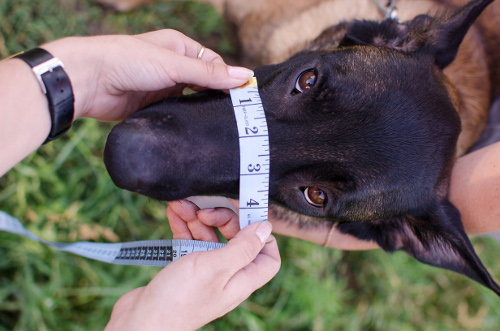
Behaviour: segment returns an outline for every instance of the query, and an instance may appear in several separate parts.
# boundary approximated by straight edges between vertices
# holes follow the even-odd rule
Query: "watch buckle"
[[[55,68],[60,67],[64,68],[62,61],[55,57],[54,57],[49,60],[33,67],[32,70],[34,73],[37,79],[44,94],[48,94],[44,83],[42,77],[42,75],[48,72],[52,72]]]

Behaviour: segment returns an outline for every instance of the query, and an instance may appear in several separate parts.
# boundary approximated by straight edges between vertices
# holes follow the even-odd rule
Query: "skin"
[[[270,235],[272,227],[269,222],[251,224],[236,234],[225,247],[210,252],[195,252],[175,261],[160,272],[147,286],[133,290],[122,297],[115,306],[106,330],[163,330],[167,324],[169,330],[195,330],[214,319],[224,315],[246,299],[254,291],[263,285],[262,279],[270,280],[279,270],[280,259],[275,238]],[[202,239],[197,233],[179,232],[174,231],[174,238],[185,239]]]
[[[466,155],[458,159],[452,171],[449,199],[459,209],[466,233],[472,235],[500,231],[500,173],[500,142]],[[167,214],[173,228],[186,236],[188,232],[195,233],[204,240],[211,241],[216,240],[216,235],[211,227],[215,226],[219,228],[224,236],[232,237],[239,231],[239,222],[238,215],[228,208],[203,209],[195,213],[185,213],[184,209],[179,202],[170,202],[167,208]],[[363,241],[349,235],[341,234],[334,226],[330,233],[331,223],[327,222],[315,226],[299,228],[297,224],[283,222],[279,220],[272,220],[274,233],[294,237],[337,249],[352,250],[364,250],[380,248],[374,241]],[[238,201],[232,200],[233,205],[238,209]],[[184,225],[179,221],[183,218],[187,221]],[[182,201],[182,205],[192,203],[187,201]],[[193,204],[193,208],[198,208]]]
[[[244,68],[226,66],[219,55],[207,49],[200,60],[196,58],[203,46],[178,32],[170,29],[134,36],[106,36],[62,39],[40,46],[62,61],[72,84],[75,101],[75,120],[80,117],[87,117],[105,121],[117,121],[123,119],[143,106],[165,97],[178,95],[187,84],[197,90],[205,88],[226,89],[241,85],[253,76],[253,72]],[[271,235],[272,225],[268,222],[251,225],[234,235],[226,246],[215,251],[194,253],[177,260],[163,269],[148,285],[125,294],[115,305],[107,330],[158,330],[168,325],[169,330],[189,330],[196,329],[232,310],[252,293],[270,280],[279,270],[280,258],[276,241]],[[46,98],[28,65],[18,58],[0,62],[0,142],[0,176],[40,146],[48,135],[51,123]],[[174,230],[175,237],[200,239],[197,233],[190,234]]]
[[[210,50],[203,52],[202,61],[195,60],[201,48],[200,44],[173,30],[165,30],[133,36],[104,36],[87,38],[73,37],[55,41],[41,46],[61,60],[71,81],[75,97],[75,120],[80,117],[88,117],[104,121],[120,121],[140,108],[165,97],[178,95],[187,84],[205,88],[225,89],[239,85],[254,74],[249,70],[244,68],[226,66],[220,56]],[[0,141],[9,142],[2,146],[2,162],[0,162],[0,176],[40,146],[47,136],[50,129],[50,119],[47,109],[46,99],[29,67],[20,59],[11,59],[0,63],[0,69],[2,89],[0,93],[2,109],[13,109],[8,112],[4,111],[0,113]]]
[[[280,261],[275,239],[270,234],[270,223],[252,225],[239,232],[237,215],[227,209],[207,209],[198,212],[197,207],[187,202],[171,202],[167,210],[175,238],[217,241],[213,227],[217,227],[230,242],[225,248],[211,252],[191,254],[173,263],[159,273],[148,286],[129,292],[117,302],[107,329],[133,329],[140,325],[141,329],[155,329],[166,324],[166,319],[170,317],[172,329],[190,329],[197,328],[233,309],[251,293],[271,279],[279,269]],[[168,30],[136,36],[111,36],[87,38],[70,38],[43,45],[45,49],[61,59],[72,82],[75,96],[75,118],[88,117],[106,121],[121,120],[141,107],[167,96],[176,95],[186,85],[224,89],[239,85],[246,81],[252,74],[244,69],[227,67],[218,55],[209,50],[204,53],[201,61],[195,60],[202,46],[175,31]],[[50,122],[45,98],[28,66],[20,60],[13,59],[0,63],[0,98],[4,111],[0,113],[0,141],[9,142],[1,147],[0,175],[6,171],[40,146],[49,132]],[[500,174],[498,169],[500,144],[496,144],[459,159],[453,171],[450,199],[461,211],[466,229],[470,234],[500,230],[498,219],[500,208],[498,203]],[[375,243],[361,241],[333,230],[328,238],[329,225],[300,229],[296,226],[275,221],[275,231],[279,233],[342,249],[368,249],[377,247]],[[166,306],[164,298],[175,296],[175,307]],[[207,310],[207,300],[219,303]],[[190,316],[188,312],[196,312],[196,316]]]
[[[335,230],[367,241],[374,240],[385,252],[404,251],[421,262],[460,273],[484,285],[500,295],[500,289],[478,257],[463,227],[459,211],[449,200],[450,175],[457,155],[469,148],[456,140],[467,132],[467,120],[460,120],[469,110],[453,102],[444,72],[456,58],[467,32],[475,20],[492,0],[475,0],[443,17],[419,16],[403,25],[392,19],[380,22],[360,21],[338,25],[328,30],[329,38],[322,36],[308,48],[280,64],[255,68],[260,95],[266,114],[269,135],[270,169],[269,199],[274,205],[269,209],[270,219],[280,219],[287,234],[299,237],[308,232],[308,240],[346,248],[350,245]],[[160,200],[170,201],[198,195],[220,195],[233,198],[238,195],[239,169],[248,166],[238,161],[237,131],[234,126],[234,112],[230,98],[218,90],[201,94],[167,99],[148,107],[114,127],[108,138],[104,158],[110,176],[117,186]],[[325,193],[324,203],[310,203],[305,192],[316,186]],[[459,96],[478,95],[463,93],[461,86],[449,77]],[[478,136],[482,130],[479,125],[474,132]],[[488,101],[481,109],[488,111]],[[238,103],[254,102],[251,98]],[[339,223],[330,231],[333,221]],[[319,227],[321,237],[315,237]]]

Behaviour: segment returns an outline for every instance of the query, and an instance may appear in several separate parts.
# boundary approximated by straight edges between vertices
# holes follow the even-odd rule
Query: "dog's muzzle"
[[[239,150],[237,130],[232,105],[228,95],[219,91],[207,91],[201,93],[163,100],[139,111],[121,123],[115,126],[108,137],[104,153],[104,161],[111,178],[118,187],[146,195],[155,199],[171,201],[201,194],[210,195],[221,195],[229,197],[236,197],[238,193],[239,169]]]

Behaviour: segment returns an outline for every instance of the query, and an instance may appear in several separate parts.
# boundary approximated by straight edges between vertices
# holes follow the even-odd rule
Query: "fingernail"
[[[227,70],[230,77],[238,79],[244,79],[248,80],[254,76],[254,72],[251,70],[243,67],[239,67],[227,66]]]
[[[268,221],[264,221],[266,222],[261,222],[261,223],[257,228],[255,233],[259,238],[263,244],[264,244],[269,237],[272,231],[272,224]]]

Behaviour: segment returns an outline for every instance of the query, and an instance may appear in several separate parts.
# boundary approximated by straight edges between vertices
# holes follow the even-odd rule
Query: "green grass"
[[[462,276],[420,264],[402,253],[389,255],[379,251],[361,252],[345,252],[329,249],[295,239],[278,237],[283,264],[278,275],[233,312],[207,326],[205,330],[490,330],[497,330],[500,323],[500,301],[495,294]],[[65,137],[44,146],[0,179],[0,208],[20,219],[28,229],[46,240],[68,242],[80,240],[93,240],[103,242],[171,238],[164,204],[114,187],[102,163],[102,154],[107,134],[112,126],[91,120],[79,120]],[[0,232],[0,330],[101,330],[106,323],[116,300],[128,290],[147,284],[159,268],[109,265],[57,251],[16,235]],[[175,28],[225,54],[234,55],[221,19],[209,7],[195,3],[160,3],[125,14],[112,13],[84,0],[1,0],[0,5],[0,57],[31,48],[41,43],[65,36],[111,33],[139,33],[162,28]],[[481,258],[496,279],[500,281],[499,242],[486,238],[475,238],[473,242]]]

